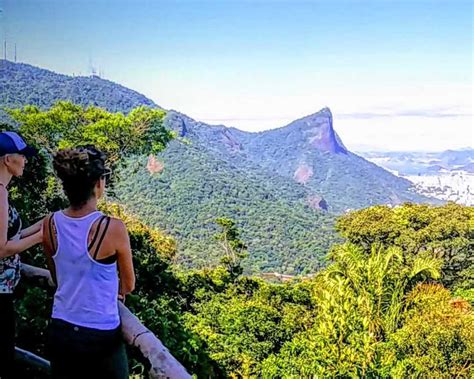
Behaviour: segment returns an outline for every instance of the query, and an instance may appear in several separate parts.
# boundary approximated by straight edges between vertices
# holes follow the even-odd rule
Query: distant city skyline
[[[19,61],[69,75],[90,74],[93,67],[103,77],[142,93],[164,108],[177,110],[203,122],[236,127],[248,131],[258,131],[278,127],[328,106],[334,114],[334,128],[350,150],[430,151],[474,147],[472,76],[472,5],[470,1],[203,1],[122,1],[0,0],[0,34],[3,59],[3,40],[8,44],[7,59],[14,60],[15,43]]]

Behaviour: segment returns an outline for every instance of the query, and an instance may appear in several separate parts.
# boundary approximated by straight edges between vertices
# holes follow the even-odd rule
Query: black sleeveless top
[[[22,225],[22,222],[20,217],[17,211],[13,206],[9,205],[8,220],[8,229],[7,236],[8,240],[12,239],[20,233]]]

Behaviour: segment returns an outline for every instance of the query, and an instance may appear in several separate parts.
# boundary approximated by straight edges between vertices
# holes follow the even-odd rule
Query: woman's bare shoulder
[[[114,217],[110,217],[110,223],[109,227],[110,233],[117,237],[121,235],[126,235],[128,234],[127,229],[123,221],[120,219]]]

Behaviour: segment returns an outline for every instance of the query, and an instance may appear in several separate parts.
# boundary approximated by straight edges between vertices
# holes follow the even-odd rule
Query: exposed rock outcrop
[[[317,195],[311,195],[307,200],[308,205],[312,208],[315,209],[321,209],[327,211],[328,211],[328,204],[324,198]]]

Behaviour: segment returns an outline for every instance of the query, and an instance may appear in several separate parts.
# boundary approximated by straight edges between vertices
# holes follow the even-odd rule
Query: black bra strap
[[[106,219],[107,220],[105,226],[98,243],[96,247],[96,249],[94,255],[93,254],[93,259],[96,260],[97,255],[104,238],[109,226],[110,222],[110,217],[107,216]]]
[[[53,252],[56,251],[55,242],[54,243],[53,226],[53,214],[51,214],[51,215],[48,222],[49,232],[50,237],[50,241]]]
[[[105,219],[107,216],[103,215],[97,224],[97,227],[93,238],[88,246],[88,250],[89,252],[92,248],[99,234],[100,228],[102,223]]]

